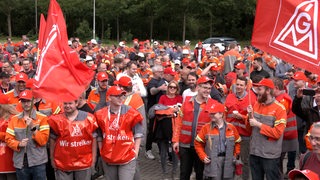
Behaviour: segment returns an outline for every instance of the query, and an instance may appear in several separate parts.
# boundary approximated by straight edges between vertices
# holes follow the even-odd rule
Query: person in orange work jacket
[[[64,113],[50,116],[48,122],[52,131],[50,133],[50,151],[52,167],[56,169],[55,176],[57,180],[73,179],[78,180],[82,179],[87,180],[91,180],[91,169],[95,164],[97,149],[97,144],[95,131],[98,127],[95,117],[91,114],[83,111],[77,110],[78,100],[68,102],[64,102],[63,105]]]
[[[180,155],[180,180],[189,180],[192,172],[192,168],[195,167],[196,177],[197,180],[203,180],[203,174],[204,164],[198,157],[194,148],[194,140],[197,134],[200,130],[206,123],[210,122],[210,118],[208,113],[203,110],[208,106],[218,102],[208,97],[212,89],[213,80],[205,76],[203,76],[197,80],[198,95],[187,97],[184,102],[181,108],[181,112],[177,119],[176,125],[174,129],[172,141],[173,143],[173,150]]]
[[[8,104],[9,100],[9,98],[3,94],[0,94],[0,179],[6,180],[12,180],[16,179],[16,173],[15,175],[16,170],[13,165],[13,160],[12,162],[13,154],[13,150],[9,147],[6,145],[5,140],[6,130],[8,126],[10,116],[18,114],[18,112],[16,111],[14,106]]]
[[[284,83],[282,79],[274,77],[273,80],[275,86],[274,93],[276,100],[282,104],[286,109],[287,117],[286,127],[284,131],[284,135],[283,139],[282,150],[280,161],[280,170],[282,174],[283,172],[283,161],[285,157],[286,153],[288,158],[287,165],[287,170],[285,174],[287,175],[289,172],[295,168],[296,150],[297,152],[298,142],[298,136],[297,127],[296,116],[292,111],[292,100],[290,96],[285,91]]]
[[[96,78],[98,82],[98,87],[94,89],[93,88],[89,94],[87,101],[90,106],[94,108],[99,104],[105,104],[106,100],[106,94],[108,87],[108,74],[105,72],[99,72]]]
[[[49,127],[46,116],[34,110],[31,103],[33,97],[31,90],[24,90],[19,95],[20,101],[22,102],[23,112],[11,117],[6,132],[6,136],[5,140],[7,144],[10,148],[14,150],[13,158],[14,166],[16,169],[17,180],[21,180],[42,179],[46,179],[46,164],[48,160],[46,146],[49,136]]]
[[[286,124],[287,115],[285,107],[275,99],[274,94],[274,90],[275,86],[272,80],[264,78],[258,83],[253,85],[257,86],[257,101],[253,107],[250,104],[248,107],[249,118],[247,122],[247,128],[252,129],[252,133],[250,141],[250,164],[252,179],[255,180],[261,180],[265,178],[269,180],[281,179],[280,168],[279,166],[284,132]]]
[[[225,105],[227,109],[227,113],[226,120],[227,122],[232,124],[235,126],[241,137],[241,148],[240,157],[243,163],[242,171],[243,171],[242,175],[242,179],[249,179],[250,175],[248,174],[250,173],[249,168],[249,157],[250,141],[251,131],[246,129],[246,124],[245,124],[247,117],[247,107],[255,103],[255,101],[254,97],[250,97],[249,93],[245,90],[247,90],[248,82],[247,78],[243,77],[237,77],[236,81],[235,82],[235,91],[229,94],[226,98]]]
[[[28,76],[24,73],[22,72],[18,74],[17,73],[15,80],[16,80],[16,84],[14,89],[11,90],[6,93],[5,93],[9,98],[9,104],[12,104],[16,106],[19,102],[19,95],[22,91],[26,90],[26,84],[28,80]]]
[[[235,173],[235,166],[234,164],[240,153],[240,146],[241,138],[235,126],[230,123],[225,122],[223,118],[225,111],[225,105],[218,103],[212,105],[206,109],[210,116],[211,122],[203,126],[194,141],[196,151],[199,157],[205,164],[204,171],[205,180],[209,180],[222,179],[226,180],[228,179],[233,180]]]
[[[102,134],[98,136],[98,144],[103,162],[103,169],[107,180],[133,180],[136,168],[137,159],[139,151],[141,140],[143,136],[143,127],[142,125],[143,117],[138,111],[131,107],[123,104],[123,100],[125,99],[126,92],[117,86],[111,86],[107,92],[107,96],[109,99],[109,106],[103,108],[95,112],[95,116],[102,133]]]

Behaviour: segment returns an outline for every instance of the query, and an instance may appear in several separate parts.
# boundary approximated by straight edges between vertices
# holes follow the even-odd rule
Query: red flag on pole
[[[319,7],[318,0],[258,0],[252,38],[252,44],[256,47],[260,49],[276,56],[299,67],[320,75],[319,67],[320,63],[319,52],[319,41],[318,39],[320,31],[318,15],[318,11]]]
[[[45,35],[46,21],[43,14],[41,14],[40,19],[39,35],[38,40],[38,49],[42,49],[45,42],[43,41],[45,41],[44,37]]]
[[[51,0],[48,12],[47,21],[45,25],[44,32],[39,32],[40,36],[43,35],[43,39],[39,39],[39,44],[41,40],[43,42],[38,62],[38,66],[35,78],[34,87],[33,91],[35,96],[55,101],[71,101],[77,99],[85,90],[93,78],[94,72],[82,63],[80,61],[77,53],[68,46],[68,40],[66,26],[62,11],[56,0]],[[40,24],[40,29],[42,29],[43,24]]]

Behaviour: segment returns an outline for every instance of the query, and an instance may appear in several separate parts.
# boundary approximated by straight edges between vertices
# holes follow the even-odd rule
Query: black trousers
[[[180,164],[180,180],[190,180],[190,176],[192,172],[192,169],[193,167],[196,174],[196,180],[203,180],[203,176],[204,164],[199,158],[194,148],[194,147],[189,148],[185,148],[180,146],[179,148]]]

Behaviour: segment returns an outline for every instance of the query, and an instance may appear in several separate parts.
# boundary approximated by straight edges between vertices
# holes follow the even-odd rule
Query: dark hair
[[[6,60],[2,63],[5,64],[3,63],[8,63],[10,67],[14,67],[14,66],[12,62],[8,60]]]
[[[137,63],[134,61],[129,61],[127,64],[126,68],[131,68],[131,67],[133,64],[137,66]]]
[[[190,72],[187,76],[187,80],[189,76],[197,77],[196,78],[196,80],[199,78],[197,74],[195,73],[197,72]]]
[[[122,63],[123,62],[123,58],[119,58],[117,56],[114,60],[115,65],[117,63]]]
[[[3,78],[10,78],[10,75],[4,72],[1,72],[0,75],[1,80]]]
[[[256,62],[262,63],[263,61],[264,60],[260,57],[256,57],[255,59],[254,57],[254,61],[258,61]]]
[[[259,75],[255,75],[257,76],[253,76],[251,80],[252,80],[253,83],[259,83],[263,78],[263,76]]]
[[[237,81],[238,79],[245,82],[245,85],[247,85],[248,81],[246,77],[244,76],[237,76]]]
[[[284,85],[283,80],[277,77],[273,77],[272,80],[275,86],[276,87],[280,90],[284,90]]]
[[[72,44],[76,42],[78,42],[78,41],[74,39],[73,41],[72,39]]]

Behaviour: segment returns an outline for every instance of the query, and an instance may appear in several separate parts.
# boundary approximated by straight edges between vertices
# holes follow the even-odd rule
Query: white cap
[[[71,44],[72,46],[72,41],[70,39],[68,42],[69,47]]]
[[[211,47],[207,47],[206,50],[207,51],[212,51],[212,48]]]
[[[125,43],[122,41],[120,42],[119,43],[120,48],[121,47],[125,47]]]
[[[190,41],[189,40],[185,40],[185,45],[191,44],[190,43]]]
[[[97,41],[95,39],[91,39],[91,43],[93,44],[97,44]]]
[[[39,41],[37,40],[35,42],[37,45]]]
[[[90,56],[88,55],[87,55],[85,61],[90,61],[94,59]]]
[[[143,58],[144,56],[145,58],[144,53],[140,52],[139,51],[138,56]]]
[[[187,49],[183,49],[182,54],[189,54],[189,50]]]
[[[158,41],[154,41],[153,45],[154,44],[155,45],[159,45]]]
[[[174,60],[174,64],[176,64],[181,65],[181,61],[179,60]]]

